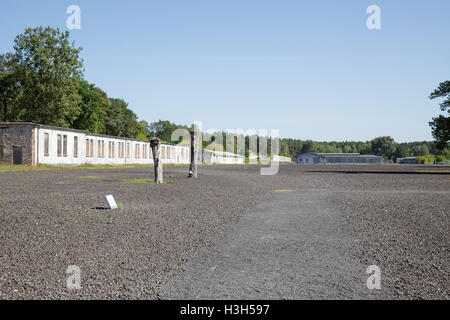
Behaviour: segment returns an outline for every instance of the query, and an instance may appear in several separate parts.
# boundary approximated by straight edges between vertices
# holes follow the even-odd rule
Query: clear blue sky
[[[438,101],[431,101],[426,97],[442,81],[450,79],[450,0],[419,1],[343,0],[339,1],[261,0],[202,0],[120,1],[42,0],[38,1],[2,0],[0,4],[0,52],[11,51],[14,37],[29,26],[47,25],[66,30],[66,8],[73,3],[81,7],[81,30],[72,30],[71,34],[77,45],[83,47],[86,80],[96,84],[110,96],[125,99],[140,118],[150,122],[160,119],[186,124],[202,119],[205,129],[254,128],[279,128],[282,137],[321,140],[368,140],[380,135],[389,135],[400,141],[432,140],[428,121],[439,113]],[[373,3],[381,8],[381,30],[366,29],[366,8]]]

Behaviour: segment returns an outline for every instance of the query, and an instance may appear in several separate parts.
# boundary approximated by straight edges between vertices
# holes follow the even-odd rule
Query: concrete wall
[[[11,126],[4,124],[0,124],[0,162],[2,163],[13,164],[13,151],[15,148],[21,153],[22,157],[21,163],[30,165],[35,163],[34,155],[33,151],[36,142],[34,138],[34,129],[32,125],[24,124]]]

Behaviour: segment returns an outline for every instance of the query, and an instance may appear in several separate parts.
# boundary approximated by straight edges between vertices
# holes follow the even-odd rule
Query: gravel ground
[[[124,183],[120,180],[152,177],[152,168],[118,169],[71,171],[41,171],[0,173],[0,299],[156,299],[165,297],[164,286],[172,279],[183,272],[188,263],[196,258],[197,253],[215,245],[256,205],[280,188],[302,191],[326,189],[330,195],[323,201],[346,223],[346,228],[361,241],[355,257],[364,265],[375,264],[381,266],[384,297],[398,299],[448,299],[450,289],[449,276],[449,243],[450,174],[420,173],[415,170],[438,170],[428,166],[364,165],[283,165],[277,176],[259,176],[259,166],[200,166],[198,180],[186,179],[187,167],[165,167],[165,177],[174,184],[157,185]],[[70,291],[66,289],[66,270],[69,265],[77,265],[81,267],[82,289]],[[113,194],[122,209],[115,211],[103,210],[105,194]]]

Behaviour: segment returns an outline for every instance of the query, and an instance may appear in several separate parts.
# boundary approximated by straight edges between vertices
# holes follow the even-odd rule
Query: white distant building
[[[295,158],[295,162],[299,163],[308,164],[331,163],[383,163],[383,158],[379,156],[373,155],[362,155],[358,153],[325,153],[307,152],[309,153],[300,154]]]
[[[277,162],[285,162],[289,163],[292,162],[292,159],[289,157],[277,155],[273,155],[271,159],[272,161]]]
[[[241,155],[228,152],[218,151],[203,149],[199,154],[199,161],[204,163],[213,164],[244,164],[245,162],[245,157]]]

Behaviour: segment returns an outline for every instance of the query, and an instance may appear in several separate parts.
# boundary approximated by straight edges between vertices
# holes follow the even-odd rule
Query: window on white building
[[[62,135],[58,134],[57,137],[57,156],[60,157],[62,156]]]
[[[78,157],[78,138],[76,135],[74,138],[74,157]]]
[[[49,133],[44,133],[44,156],[49,156]]]
[[[66,157],[67,157],[67,135],[63,135],[63,156]]]

